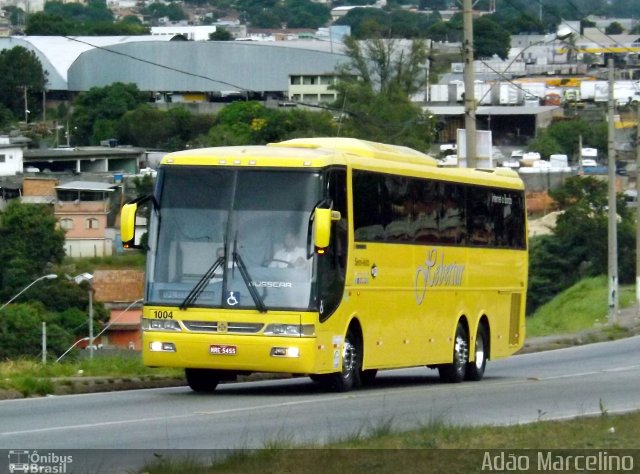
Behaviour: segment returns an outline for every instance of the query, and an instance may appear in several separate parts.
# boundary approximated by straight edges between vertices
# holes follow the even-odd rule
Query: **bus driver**
[[[297,240],[296,235],[292,232],[287,232],[284,238],[283,246],[280,250],[276,251],[273,258],[269,263],[269,267],[276,268],[299,267],[303,267],[306,263],[306,252],[304,248],[297,245]]]

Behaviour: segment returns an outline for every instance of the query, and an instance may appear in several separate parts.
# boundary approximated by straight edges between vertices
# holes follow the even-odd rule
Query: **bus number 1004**
[[[168,311],[154,310],[153,313],[155,318],[158,319],[173,319],[173,315],[172,311]]]

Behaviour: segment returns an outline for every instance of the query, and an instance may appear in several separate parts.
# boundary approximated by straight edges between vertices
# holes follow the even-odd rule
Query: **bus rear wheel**
[[[458,383],[464,380],[467,368],[469,357],[469,340],[466,328],[462,323],[458,323],[453,348],[453,359],[451,364],[443,364],[438,367],[440,379],[444,382],[453,383]]]
[[[185,373],[186,379],[189,386],[193,391],[209,393],[214,391],[222,378],[218,371],[209,369],[192,369],[186,368]]]
[[[467,380],[478,381],[482,379],[484,374],[488,358],[489,350],[489,344],[487,331],[484,325],[480,324],[478,327],[476,338],[474,354],[475,358],[474,362],[468,362],[465,376]]]

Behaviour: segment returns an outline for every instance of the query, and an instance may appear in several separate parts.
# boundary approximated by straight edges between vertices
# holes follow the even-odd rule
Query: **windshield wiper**
[[[219,257],[207,271],[200,279],[192,289],[181,304],[180,307],[181,310],[185,310],[189,306],[198,299],[208,284],[210,279],[214,276],[215,272],[224,264],[224,257]]]
[[[240,255],[237,251],[237,236],[234,242],[234,249],[232,254],[234,265],[238,267],[243,280],[259,312],[263,313],[267,313],[267,308],[261,296],[251,282],[252,281],[249,273]]]

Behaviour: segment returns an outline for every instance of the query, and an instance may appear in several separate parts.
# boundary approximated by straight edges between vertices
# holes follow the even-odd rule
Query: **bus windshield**
[[[321,178],[319,172],[282,170],[231,169],[174,166],[161,169],[157,191],[158,208],[152,217],[148,242],[150,248],[147,275],[146,297],[149,304],[189,307],[203,307],[269,310],[276,309],[313,310],[317,305],[313,286],[315,265],[307,244],[309,218],[321,194]]]

